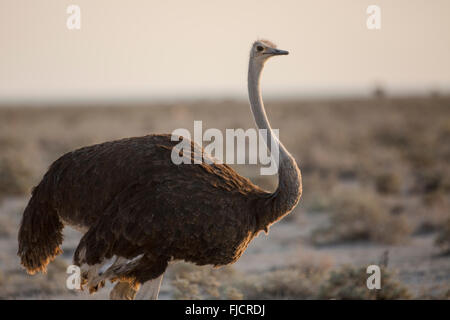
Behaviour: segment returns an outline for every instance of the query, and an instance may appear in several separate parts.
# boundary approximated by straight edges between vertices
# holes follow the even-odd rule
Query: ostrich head
[[[289,52],[284,50],[277,49],[275,44],[267,40],[258,40],[253,43],[252,48],[250,54],[251,60],[252,60],[258,63],[263,64],[271,57],[278,55],[285,55],[289,54]]]

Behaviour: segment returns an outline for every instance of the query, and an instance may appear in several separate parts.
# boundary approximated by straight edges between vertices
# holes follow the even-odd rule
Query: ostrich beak
[[[289,53],[288,51],[272,48],[266,52],[266,54],[275,55],[288,55]]]

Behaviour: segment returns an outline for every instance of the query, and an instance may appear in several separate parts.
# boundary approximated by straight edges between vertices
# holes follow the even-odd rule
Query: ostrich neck
[[[260,79],[263,68],[263,64],[256,62],[250,58],[248,78],[248,89],[251,108],[258,129],[267,129],[268,137],[266,144],[278,166],[278,186],[275,192],[268,197],[261,197],[257,206],[257,226],[258,230],[265,230],[267,233],[267,228],[272,224],[291,212],[298,202],[302,193],[301,174],[295,160],[274,134],[267,117],[263,104],[260,87]],[[279,159],[275,156],[279,153]]]

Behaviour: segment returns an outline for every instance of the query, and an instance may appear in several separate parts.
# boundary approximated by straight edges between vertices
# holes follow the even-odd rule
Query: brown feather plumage
[[[129,138],[86,147],[67,153],[54,162],[36,189],[32,201],[39,194],[39,201],[45,204],[49,212],[57,212],[62,221],[88,230],[81,240],[74,257],[75,263],[93,265],[117,255],[130,259],[139,255],[144,255],[132,268],[116,275],[120,278],[134,280],[141,283],[154,278],[164,272],[170,259],[180,259],[201,265],[212,264],[217,266],[233,263],[240,257],[253,237],[266,227],[258,224],[257,211],[261,209],[256,200],[263,198],[269,199],[271,194],[263,190],[225,164],[173,164],[171,160],[172,149],[178,142],[171,141],[171,135],[150,135],[142,137]],[[44,259],[36,264],[22,259],[22,263],[32,272],[46,267],[48,252],[36,252]],[[193,150],[191,157],[204,151],[197,145],[191,142]],[[47,233],[51,236],[54,227],[43,222],[42,227],[49,229]],[[28,224],[22,223],[21,235],[25,234],[24,226]],[[55,229],[60,230],[64,226],[60,223]],[[79,254],[82,249],[86,250],[83,256]],[[40,247],[35,242],[33,248]],[[59,239],[52,247],[60,243]],[[57,253],[52,251],[51,256]]]

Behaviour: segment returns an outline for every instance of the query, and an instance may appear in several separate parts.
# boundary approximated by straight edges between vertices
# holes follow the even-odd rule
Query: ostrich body
[[[289,54],[277,48],[269,41],[262,40],[254,42],[250,54],[248,80],[249,98],[255,121],[259,129],[267,129],[270,137],[279,145],[279,181],[277,190],[272,193],[263,190],[225,164],[218,164],[196,144],[191,142],[192,151],[189,156],[193,159],[199,155],[210,160],[199,164],[187,164],[175,165],[171,159],[171,151],[179,142],[171,140],[171,135],[159,134],[130,138],[89,146],[67,153],[53,163],[38,186],[33,190],[31,198],[23,216],[19,234],[19,254],[22,264],[30,274],[46,270],[46,265],[61,251],[62,229],[66,224],[84,232],[74,255],[74,264],[81,266],[83,283],[92,292],[103,286],[105,280],[119,281],[109,295],[114,299],[133,299],[138,291],[141,298],[157,298],[162,277],[169,263],[175,260],[182,260],[200,265],[210,264],[216,266],[231,264],[238,260],[254,237],[287,214],[295,207],[301,197],[301,175],[294,159],[274,136],[264,110],[259,81],[264,64],[270,56]]]

